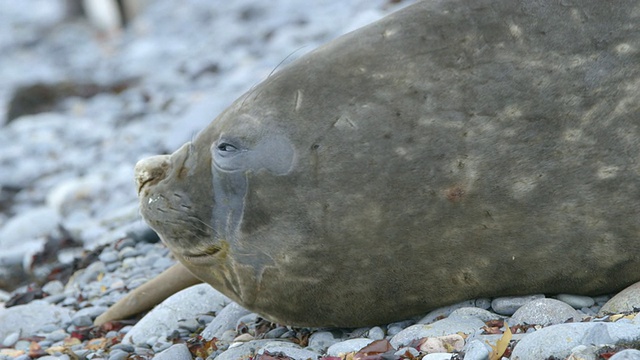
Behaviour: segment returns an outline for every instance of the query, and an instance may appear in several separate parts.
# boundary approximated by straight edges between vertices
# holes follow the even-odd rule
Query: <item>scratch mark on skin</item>
[[[297,90],[295,96],[295,112],[298,112],[300,109],[302,105],[303,97],[302,91],[301,90]]]
[[[342,114],[333,124],[333,126],[339,129],[345,129],[347,128],[352,129],[356,129],[358,128],[356,124],[351,120],[349,116]]]

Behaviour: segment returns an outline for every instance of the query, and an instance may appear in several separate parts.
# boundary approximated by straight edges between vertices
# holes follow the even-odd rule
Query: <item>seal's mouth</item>
[[[203,264],[209,263],[211,258],[215,256],[224,254],[225,244],[224,242],[222,245],[209,245],[204,251],[192,252],[185,252],[181,254],[188,262],[196,264],[199,263],[205,263]]]

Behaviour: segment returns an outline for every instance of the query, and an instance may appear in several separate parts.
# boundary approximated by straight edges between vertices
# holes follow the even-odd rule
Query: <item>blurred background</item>
[[[170,153],[192,137],[236,98],[263,79],[282,62],[289,62],[327,41],[378,19],[391,11],[410,4],[413,0],[252,0],[191,0],[180,2],[169,0],[1,0],[0,9],[0,300],[18,286],[68,277],[79,260],[91,261],[91,252],[132,233],[153,238],[139,216],[133,179],[133,166],[140,159],[150,155]]]

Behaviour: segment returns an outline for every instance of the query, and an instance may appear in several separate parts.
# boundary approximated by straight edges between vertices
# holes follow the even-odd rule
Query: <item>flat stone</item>
[[[443,319],[430,324],[417,324],[408,327],[393,337],[390,341],[392,346],[395,348],[408,345],[413,341],[427,337],[436,337],[459,333],[472,334],[479,331],[486,324],[477,318],[473,317],[456,316]]]
[[[200,335],[207,341],[213,339],[214,337],[220,339],[226,331],[230,330],[234,330],[234,332],[239,319],[251,312],[243,308],[235,302],[231,302],[225,307],[219,311],[218,311],[216,316],[207,326]]]
[[[513,315],[520,307],[529,302],[538,299],[546,298],[544,295],[536,294],[538,295],[520,296],[504,297],[500,297],[493,299],[491,303],[491,307],[495,313],[503,315]]]
[[[288,357],[294,360],[315,360],[319,358],[321,354],[305,349],[303,349],[295,344],[286,342],[279,341],[281,342],[274,342],[265,344],[264,346],[257,351],[257,355],[262,355],[266,353],[271,354],[283,354]]]
[[[65,327],[71,320],[71,311],[65,308],[50,304],[44,301],[34,301],[28,304],[20,305],[5,309],[0,309],[0,339],[4,339],[9,335],[16,332],[20,332],[22,338],[26,338],[34,335],[46,326],[50,325],[56,328]]]
[[[611,357],[609,360],[636,360],[640,359],[640,350],[634,349],[626,349],[628,350],[624,350],[620,351]]]
[[[368,345],[374,341],[373,339],[363,338],[356,338],[340,342],[334,344],[329,347],[326,354],[329,356],[335,356],[339,357],[342,354],[347,354],[352,352],[356,352]]]
[[[185,344],[176,344],[171,346],[165,350],[155,355],[153,359],[156,360],[191,360],[192,356],[188,348]]]
[[[219,292],[207,284],[198,284],[181,291],[168,298],[152,310],[135,325],[123,338],[123,342],[136,344],[145,343],[150,337],[164,337],[168,332],[179,328],[181,319],[193,318],[197,317],[200,313],[205,313],[211,311],[220,311],[230,300]]]
[[[592,297],[579,295],[565,294],[558,294],[556,297],[557,299],[566,303],[572,306],[573,308],[578,309],[595,305],[595,301]]]
[[[640,309],[640,281],[626,288],[617,294],[603,305],[599,312],[600,316],[630,312],[634,312]]]
[[[640,336],[640,326],[629,324],[625,324],[597,322],[591,322],[589,323],[574,323],[560,324],[546,327],[525,336],[521,339],[515,347],[512,353],[511,360],[534,360],[545,359],[552,357],[563,359],[567,358],[571,353],[573,349],[580,345],[590,346],[594,344],[601,345],[612,345],[623,340],[628,341],[636,339]]]
[[[523,324],[528,324],[547,325],[564,323],[568,320],[578,321],[581,319],[581,315],[571,306],[564,302],[554,299],[546,298],[544,299],[539,299],[528,302],[516,311],[511,318],[510,325]]]

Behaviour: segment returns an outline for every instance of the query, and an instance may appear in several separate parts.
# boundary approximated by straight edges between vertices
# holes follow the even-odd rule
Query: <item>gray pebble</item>
[[[44,298],[42,299],[48,303],[52,304],[56,304],[61,302],[66,299],[68,298],[67,294],[61,293],[62,294],[51,295]]]
[[[201,325],[196,319],[192,318],[187,318],[189,319],[184,319],[180,321],[179,321],[178,325],[180,328],[188,330],[190,332],[195,332]]]
[[[459,333],[471,334],[480,330],[486,323],[474,317],[468,317],[456,316],[443,319],[430,324],[418,324],[410,326],[391,338],[391,345],[395,348],[408,345],[414,341],[426,337],[436,337]]]
[[[464,360],[489,360],[490,350],[482,341],[475,339],[466,344],[465,349],[465,355]]]
[[[99,256],[99,260],[106,264],[110,264],[115,262],[119,260],[119,258],[118,253],[112,250],[108,249],[105,249]]]
[[[567,294],[558,294],[556,297],[557,299],[566,303],[576,309],[587,308],[593,306],[595,303],[594,299],[588,296],[577,295]]]
[[[333,344],[327,350],[326,354],[329,356],[340,356],[340,354],[344,354],[352,352],[356,352],[373,342],[375,340],[364,338],[355,338]]]
[[[18,340],[20,336],[20,332],[14,332],[9,334],[3,339],[2,345],[6,347],[10,347],[14,345]]]
[[[492,320],[501,319],[502,316],[480,308],[474,307],[464,307],[453,311],[449,316],[450,317],[460,316],[465,317],[474,317],[484,322]]]
[[[93,323],[92,318],[86,315],[82,315],[80,316],[74,316],[72,319],[72,324],[78,327],[82,327],[91,326]]]
[[[455,310],[465,307],[475,307],[475,300],[468,300],[448,306],[447,306],[436,309],[428,313],[428,314],[418,321],[418,324],[427,324],[432,323],[435,321],[440,320],[447,317]]]
[[[130,355],[128,352],[118,349],[111,349],[108,360],[122,360],[126,359]]]
[[[42,290],[46,293],[50,295],[54,295],[61,294],[64,290],[64,286],[61,281],[57,280],[53,280],[45,284],[42,288]]]
[[[169,347],[165,350],[157,354],[153,358],[153,360],[191,360],[192,358],[191,354],[185,344],[176,344]]]
[[[46,339],[52,342],[56,342],[61,341],[68,337],[69,335],[64,330],[60,329],[55,331],[54,331],[46,335],[45,339]]]
[[[103,262],[98,261],[91,264],[85,269],[79,271],[81,276],[78,276],[76,280],[79,284],[84,285],[91,282],[96,281],[98,276],[106,272],[106,268]]]
[[[279,338],[289,330],[286,327],[282,326],[276,328],[271,330],[265,334],[265,338],[268,339],[275,339]]]
[[[134,248],[130,247],[126,247],[119,251],[118,256],[123,259],[127,258],[131,258],[139,255],[140,253]]]
[[[232,302],[221,310],[217,312],[217,316],[215,318],[205,329],[200,335],[206,340],[210,340],[213,338],[220,338],[225,331],[229,330],[233,330],[235,331],[238,320],[250,312],[234,302]]]
[[[568,320],[577,321],[581,320],[581,315],[569,305],[561,301],[548,298],[531,301],[519,308],[513,315],[510,322],[512,325],[519,324],[527,324],[548,325],[564,323]]]
[[[173,344],[170,342],[162,340],[159,340],[152,346],[152,350],[157,353],[161,352],[171,347]]]
[[[91,306],[79,310],[75,313],[74,317],[77,316],[87,316],[91,318],[92,319],[94,319],[106,311],[109,308],[102,306]]]
[[[207,284],[198,284],[183,290],[173,295],[157,306],[141,319],[123,338],[123,342],[127,343],[132,342],[135,344],[144,342],[151,337],[165,336],[168,331],[172,331],[179,328],[180,320],[190,318],[194,318],[199,314],[214,311],[221,313],[220,309],[231,300]],[[233,318],[234,325],[238,318]]]
[[[332,333],[328,331],[319,331],[314,333],[309,337],[308,344],[308,348],[309,348],[315,351],[325,352],[327,348],[340,341],[340,339],[336,339]]]
[[[135,349],[133,345],[123,343],[119,343],[114,345],[109,349],[114,350],[118,349],[120,350],[131,353],[135,351]]]
[[[634,349],[626,349],[628,350],[623,350],[619,352],[612,356],[609,360],[640,360],[640,350]]]
[[[531,295],[529,296],[500,297],[493,299],[491,303],[491,307],[495,313],[503,315],[513,315],[520,307],[529,302],[535,300],[545,298],[545,295]]]
[[[385,338],[385,334],[383,329],[381,327],[377,326],[372,328],[368,331],[367,337],[374,340],[380,340]]]
[[[593,344],[613,344],[625,340],[632,340],[640,337],[640,327],[635,325],[598,322],[591,322],[589,323],[574,323],[560,324],[546,327],[525,336],[521,339],[515,347],[512,353],[511,360],[536,360],[554,357],[563,359],[569,356],[572,350],[579,345],[584,345],[589,346]]]
[[[270,354],[278,354],[280,353],[294,360],[315,360],[319,358],[321,354],[314,352],[307,349],[301,349],[296,345],[291,343],[285,342],[278,342],[274,341],[266,344],[257,351],[257,355],[261,355],[266,352]]]

